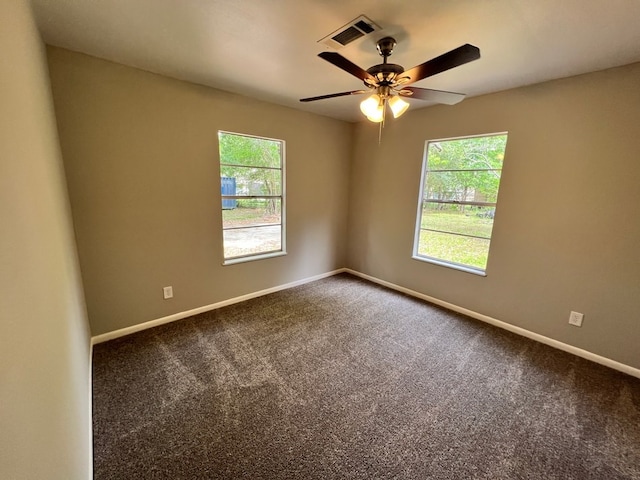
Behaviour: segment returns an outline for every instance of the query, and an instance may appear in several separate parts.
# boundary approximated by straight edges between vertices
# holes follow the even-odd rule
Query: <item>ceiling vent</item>
[[[363,37],[381,29],[380,27],[365,16],[361,15],[347,24],[318,41],[319,42],[335,49],[339,49]]]

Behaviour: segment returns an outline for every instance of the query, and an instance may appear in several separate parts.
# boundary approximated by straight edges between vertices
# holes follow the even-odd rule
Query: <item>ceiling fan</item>
[[[377,42],[377,49],[384,62],[364,70],[336,52],[322,52],[318,56],[356,77],[363,81],[368,90],[356,90],[300,99],[301,102],[308,102],[343,96],[355,95],[373,92],[371,96],[361,102],[360,109],[371,122],[384,122],[386,106],[388,104],[395,119],[403,114],[410,105],[400,97],[409,97],[444,104],[453,105],[463,100],[466,94],[407,86],[413,83],[480,58],[480,50],[472,45],[466,44],[405,71],[402,66],[386,62],[396,46],[396,40],[391,37],[384,37]]]

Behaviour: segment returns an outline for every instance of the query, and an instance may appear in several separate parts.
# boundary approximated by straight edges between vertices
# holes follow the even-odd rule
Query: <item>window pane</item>
[[[281,229],[280,225],[271,225],[273,226],[252,227],[242,228],[223,231],[224,249],[224,255],[226,259],[241,256],[279,251],[282,249],[281,234]]]
[[[428,147],[428,168],[430,171],[444,169],[500,169],[503,161],[507,138],[507,134],[464,138],[429,142]]]
[[[497,196],[501,172],[500,170],[486,170],[484,171],[457,171],[453,172],[445,171],[428,171],[424,188],[424,195],[425,199],[435,200],[486,202],[495,203],[497,200]]]
[[[221,166],[221,177],[235,180],[235,195],[281,195],[282,191],[282,175],[281,170],[277,170],[261,168],[231,166]]]
[[[232,165],[258,166],[262,167],[281,168],[281,141],[259,138],[248,136],[219,132],[220,156],[220,161],[221,165],[225,164]]]
[[[493,225],[494,207],[482,207],[463,205],[452,205],[429,203],[425,203],[425,207],[422,215],[421,228],[425,228],[445,232],[456,233],[481,237],[490,238]]]
[[[426,256],[445,261],[452,262],[484,270],[486,266],[490,241],[487,240],[422,230],[420,233],[418,255]]]
[[[222,227],[224,256],[225,260],[234,259],[233,263],[249,260],[258,255],[279,252],[284,253],[285,236],[284,163],[284,141],[218,131],[222,204]]]
[[[487,261],[501,174],[507,139],[507,134],[481,136],[428,141],[423,162],[423,175],[417,220],[414,256],[435,259],[455,266],[465,266],[484,271]]]
[[[224,229],[239,227],[243,227],[263,225],[281,225],[282,210],[281,205],[282,203],[280,199],[259,199],[241,199],[237,200],[237,206],[233,209],[225,209],[222,213]]]

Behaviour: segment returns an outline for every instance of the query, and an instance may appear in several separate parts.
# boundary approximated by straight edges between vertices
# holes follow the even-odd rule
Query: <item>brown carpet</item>
[[[640,380],[362,280],[343,274],[210,312],[98,345],[94,348],[94,447],[96,479],[594,479],[640,479]]]

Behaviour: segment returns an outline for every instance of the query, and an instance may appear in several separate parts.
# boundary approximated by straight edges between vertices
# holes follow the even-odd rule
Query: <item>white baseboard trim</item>
[[[92,346],[104,342],[195,315],[293,287],[345,272],[383,286],[429,302],[533,340],[622,372],[640,379],[640,369],[636,368],[539,334],[508,323],[421,293],[348,268],[343,268],[293,282],[236,297],[223,301],[182,312],[92,337],[91,342]]]
[[[93,363],[93,339],[90,339],[89,346],[89,366],[88,371],[89,375],[88,388],[88,393],[89,397],[88,402],[88,408],[89,436],[88,440],[89,450],[88,473],[87,479],[94,479],[93,463],[94,465],[93,432],[93,377],[92,373],[93,371],[92,367]]]
[[[339,269],[278,286],[239,296],[212,304],[181,312],[164,317],[128,327],[109,332],[92,337],[91,342],[94,345],[168,323],[209,311],[244,301],[311,282],[347,271],[345,268]]]
[[[503,329],[555,348],[608,367],[635,377],[640,379],[640,369],[635,368],[625,364],[616,361],[550,338],[493,318],[412,290],[351,269],[345,268],[343,271],[386,287],[429,302]]]

